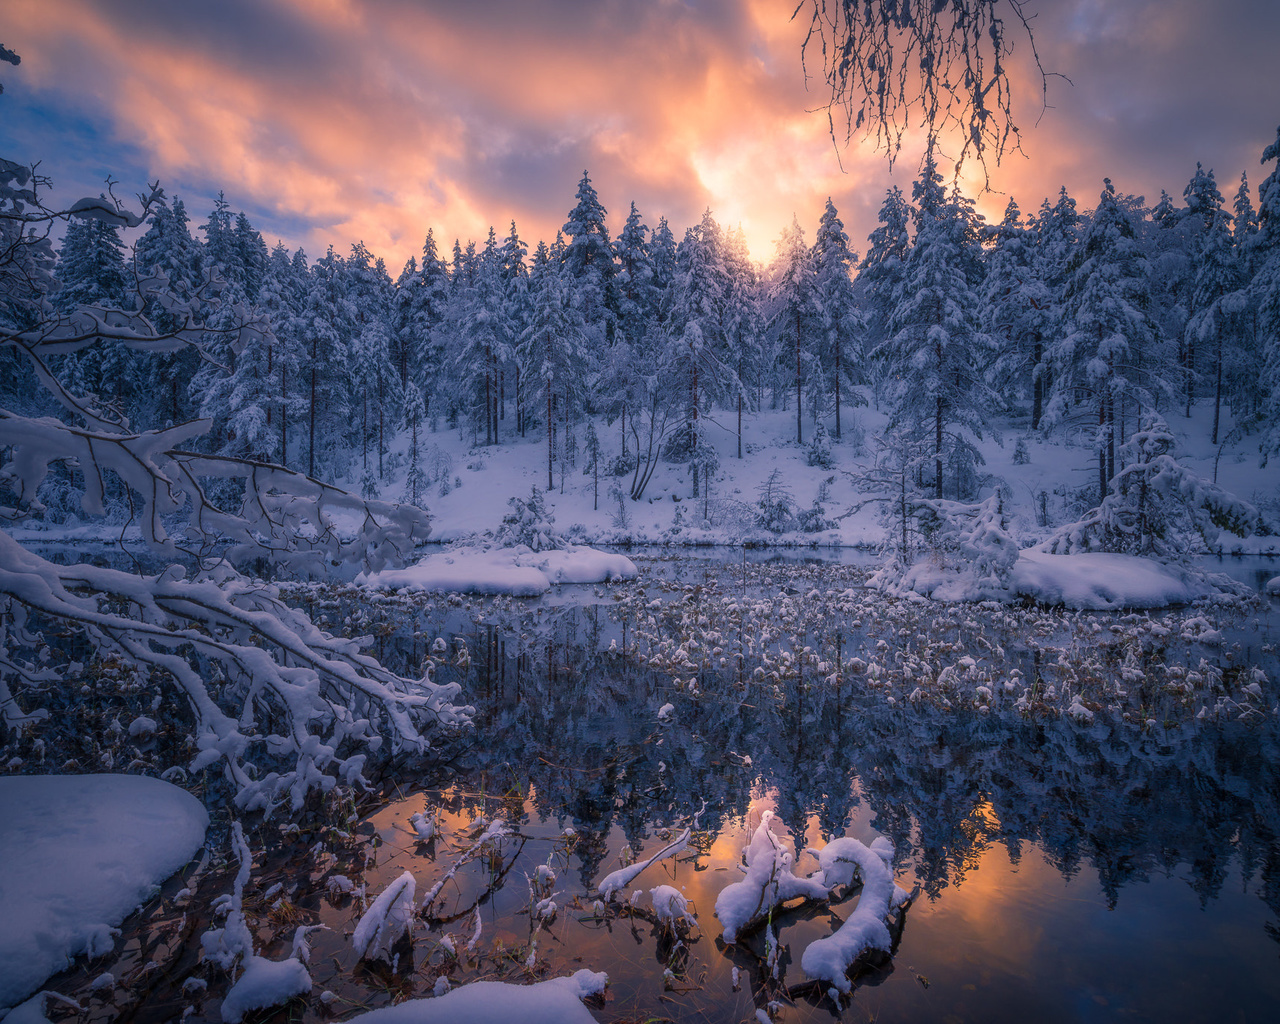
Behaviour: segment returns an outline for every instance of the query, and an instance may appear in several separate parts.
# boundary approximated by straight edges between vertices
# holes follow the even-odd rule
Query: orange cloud
[[[819,78],[807,92],[799,56],[807,22],[790,20],[795,0],[712,0],[692,6],[670,0],[561,0],[545,3],[505,0],[465,5],[417,0],[229,0],[218,6],[147,0],[8,0],[8,32],[25,60],[17,74],[42,95],[87,111],[110,127],[110,144],[127,149],[197,213],[220,187],[271,238],[304,245],[311,255],[362,240],[395,271],[431,227],[445,244],[517,222],[525,239],[552,238],[565,219],[582,169],[589,169],[616,231],[633,199],[650,225],[665,213],[677,235],[709,205],[722,224],[743,224],[754,257],[768,260],[779,232],[795,213],[810,238],[827,195],[834,197],[856,247],[863,248],[886,188],[895,182],[909,192],[920,155],[913,137],[892,171],[865,140],[837,152],[828,133]],[[1218,167],[1224,192],[1269,138],[1271,110],[1248,135],[1242,97],[1280,94],[1275,61],[1255,60],[1252,76],[1276,87],[1245,90],[1253,50],[1265,51],[1266,31],[1240,35],[1237,22],[1246,15],[1280,24],[1279,5],[1230,0],[1212,13],[1187,0],[1132,0],[1126,5],[1064,0],[1043,11],[1037,38],[1046,69],[1072,74],[1076,86],[1051,81],[1051,109],[1038,125],[1040,85],[1021,42],[1013,63],[1025,149],[995,170],[980,209],[998,219],[1011,192],[1028,213],[1065,183],[1083,209],[1092,205],[1106,174],[1125,192],[1179,192],[1198,158]],[[1188,100],[1178,65],[1234,30],[1236,55],[1219,69],[1236,85],[1238,102],[1209,117],[1206,99]],[[52,133],[45,166],[56,175],[58,155]],[[982,178],[971,166],[962,180],[973,195]],[[1179,109],[1199,118],[1191,125],[1170,123]]]

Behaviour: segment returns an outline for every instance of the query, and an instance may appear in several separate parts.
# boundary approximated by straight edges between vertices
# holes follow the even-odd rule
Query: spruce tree
[[[841,386],[846,379],[854,383],[862,383],[862,355],[860,343],[866,324],[858,307],[851,274],[857,263],[857,254],[849,248],[848,238],[832,200],[828,197],[815,240],[813,255],[816,297],[823,335],[819,355],[820,362],[829,368],[834,385],[835,435],[838,441],[842,436],[841,407],[845,400]]]

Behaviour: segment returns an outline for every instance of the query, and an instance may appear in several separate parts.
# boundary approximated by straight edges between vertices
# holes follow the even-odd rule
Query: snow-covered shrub
[[[783,481],[780,470],[775,469],[757,490],[758,498],[756,505],[756,525],[775,533],[782,533],[795,528],[796,520],[794,497]]]
[[[692,424],[684,423],[671,432],[664,440],[661,450],[662,458],[669,463],[680,464],[688,462],[694,453],[696,441]]]
[[[623,530],[629,529],[631,524],[631,518],[627,494],[615,479],[610,485],[608,494],[613,504],[613,508],[611,512],[611,522],[616,529]]]
[[[979,600],[1007,596],[1011,572],[1019,556],[1018,545],[1010,535],[1001,496],[997,493],[976,504],[916,497],[909,503],[920,534],[926,539],[928,558],[921,559],[912,554],[896,558],[870,578],[870,583],[892,592],[912,591],[954,600]]]
[[[1122,467],[1109,482],[1108,492],[1101,503],[1075,522],[1065,525],[1039,546],[1046,552],[1064,554],[1080,551],[1101,551],[1182,560],[1202,547],[1214,548],[1221,529],[1243,536],[1255,532],[1261,521],[1256,508],[1180,465],[1174,456],[1175,440],[1166,422],[1154,412],[1143,415],[1142,425],[1117,452]]]
[[[636,467],[636,453],[628,450],[617,454],[608,460],[603,471],[604,475],[616,477],[624,476],[632,473]]]
[[[535,551],[550,550],[563,547],[563,539],[553,529],[555,517],[548,511],[543,494],[537,487],[533,485],[529,499],[524,499],[514,496],[507,501],[512,511],[505,516],[495,536],[497,543],[505,547],[524,545]]]
[[[816,497],[814,503],[807,509],[801,510],[797,515],[797,524],[802,531],[808,533],[816,533],[833,528],[835,524],[826,517],[825,509],[820,501]]]
[[[1012,457],[1013,464],[1018,465],[1025,465],[1030,463],[1030,456],[1025,438],[1019,438],[1016,442]]]
[[[809,442],[807,454],[808,466],[829,469],[835,465],[829,439],[824,423],[819,420]]]

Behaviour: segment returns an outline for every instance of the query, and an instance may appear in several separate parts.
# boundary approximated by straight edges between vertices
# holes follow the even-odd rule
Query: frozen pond
[[[374,634],[381,656],[407,670],[435,650],[437,679],[458,678],[476,711],[476,729],[449,748],[443,768],[396,767],[374,808],[332,803],[323,821],[268,823],[251,840],[260,854],[245,901],[267,956],[284,956],[297,923],[326,923],[332,931],[312,934],[313,1000],[277,1018],[343,1019],[355,1011],[478,979],[528,981],[588,968],[609,973],[607,1000],[590,1008],[599,1021],[744,1022],[763,1009],[778,1021],[1016,1021],[1270,1019],[1280,1002],[1280,726],[1277,719],[1277,605],[1132,615],[910,605],[864,590],[861,558],[828,559],[790,556],[639,558],[639,583],[562,589],[536,600],[376,596],[337,586],[296,587],[294,596],[335,630]],[[893,956],[866,966],[839,1007],[800,970],[801,953],[857,908],[857,891],[831,904],[796,905],[729,946],[713,912],[720,890],[740,877],[741,850],[765,814],[802,876],[818,866],[806,849],[845,835],[893,842],[896,882],[917,895],[893,931]],[[159,985],[149,1008],[158,1020],[195,1004],[193,1019],[215,1019],[224,983],[210,970],[208,997],[194,1001],[175,990],[194,962],[199,933],[183,920],[226,889],[226,876],[210,868],[188,880],[195,894],[152,911],[130,941],[140,962],[159,945],[180,949],[172,994]],[[362,908],[339,877],[374,896],[408,869],[419,896],[447,878],[394,965],[357,961],[349,940]],[[615,901],[596,907],[602,877],[661,849],[689,826],[689,847],[645,870]],[[698,923],[678,940],[658,925],[649,891],[662,884],[682,890]],[[477,819],[501,818],[513,836],[470,853]],[[434,816],[437,835],[421,843],[408,822],[416,812]],[[1235,564],[1251,580],[1274,563]],[[114,1020],[118,1007],[103,1005],[90,1016]]]

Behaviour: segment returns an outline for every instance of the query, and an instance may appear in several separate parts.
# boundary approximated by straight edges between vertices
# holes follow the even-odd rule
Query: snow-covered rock
[[[69,966],[74,957],[91,950],[100,954],[112,948],[111,933],[164,880],[188,862],[204,841],[209,816],[197,798],[167,782],[139,776],[78,775],[0,777],[0,863],[3,867],[0,907],[0,1009],[17,1005],[37,990],[47,977]]]

